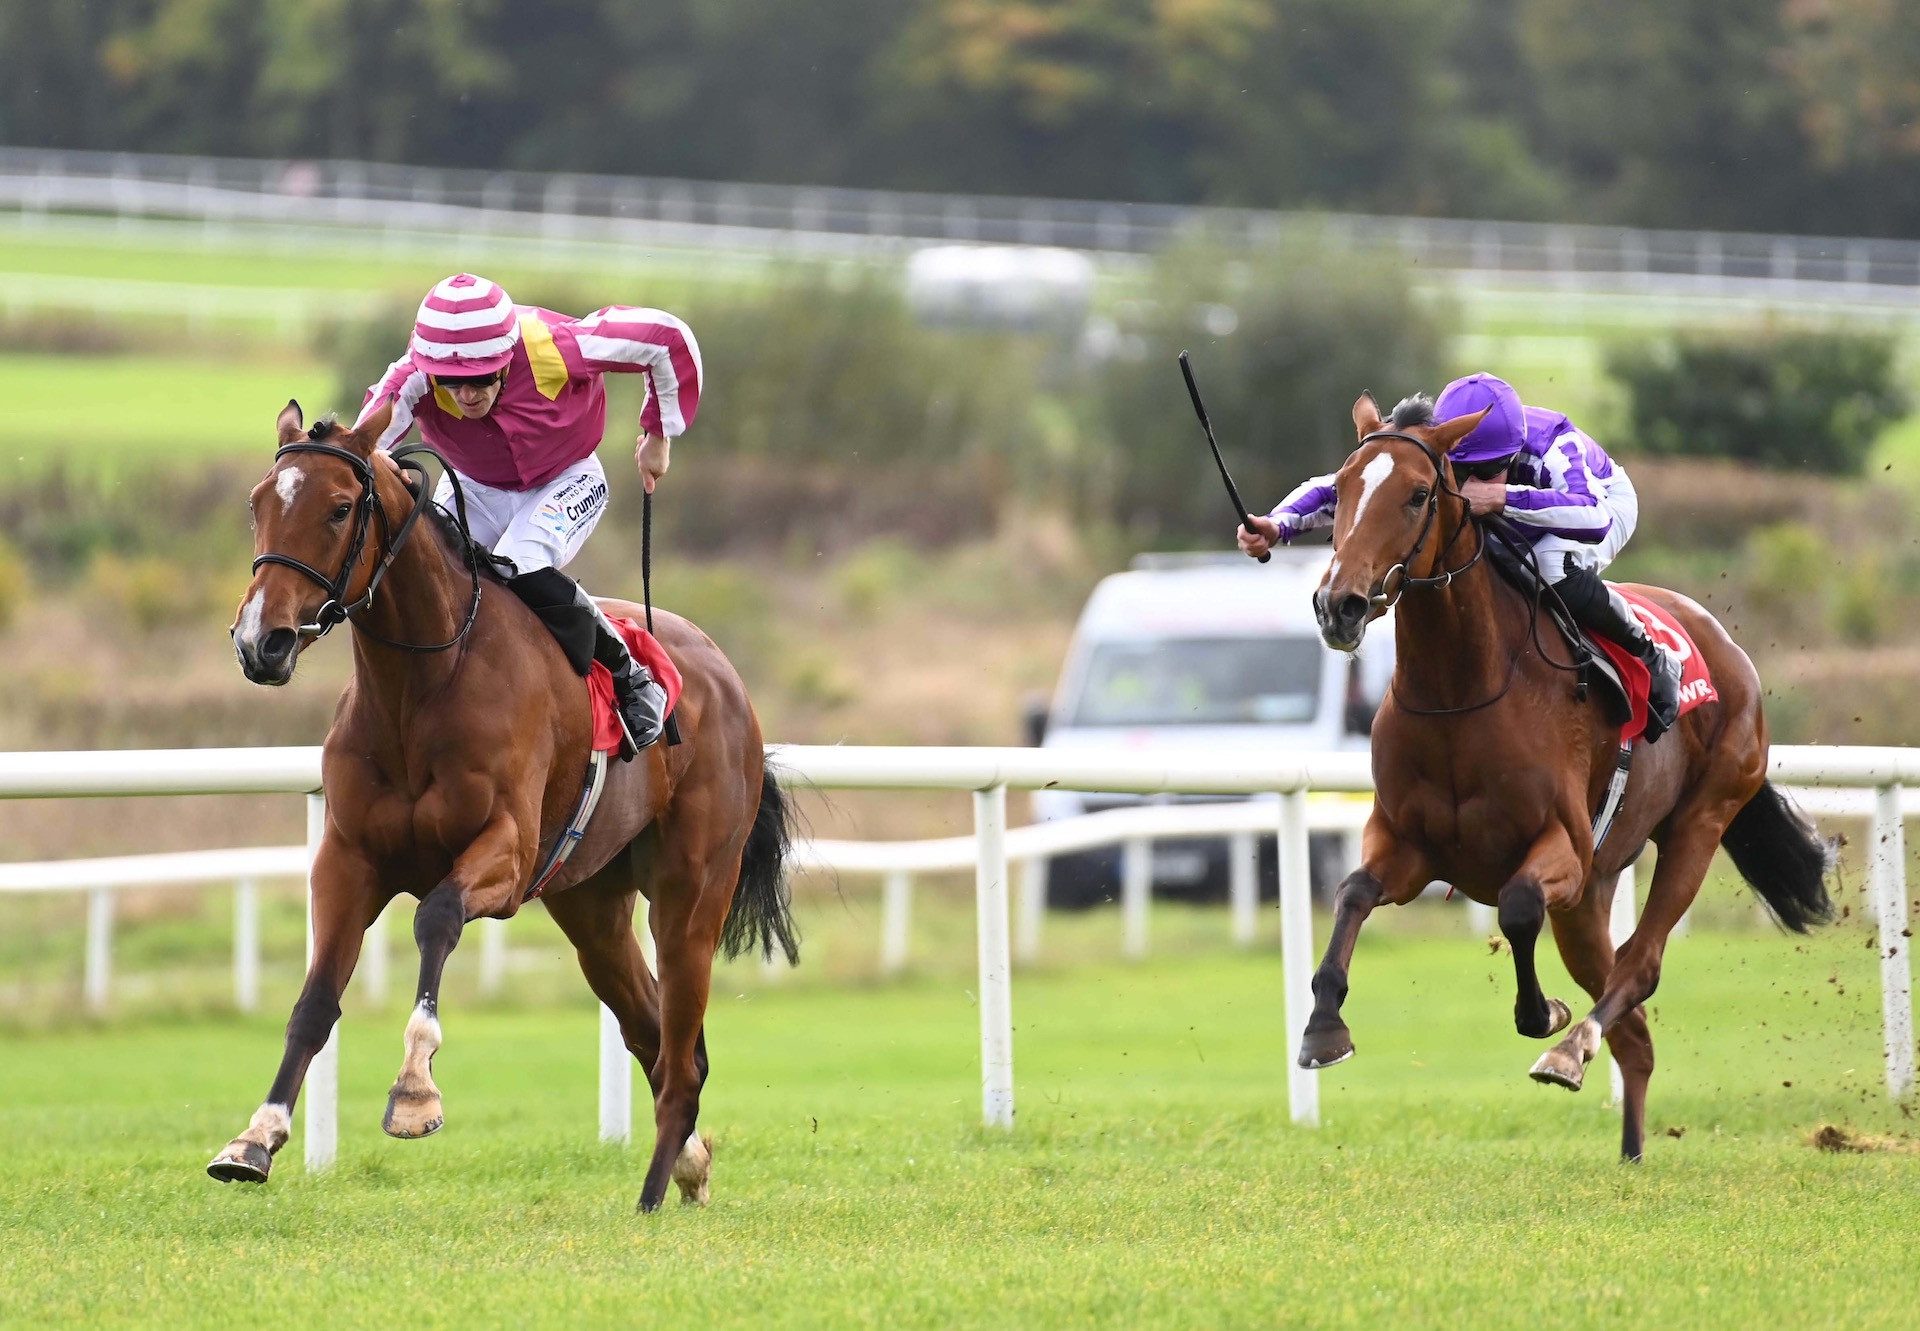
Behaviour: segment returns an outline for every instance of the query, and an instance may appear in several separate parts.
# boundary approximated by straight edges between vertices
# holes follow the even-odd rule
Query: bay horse
[[[377,451],[389,411],[352,430],[327,420],[306,431],[297,402],[280,413],[274,466],[250,494],[257,559],[231,634],[246,677],[260,685],[287,684],[302,650],[338,621],[351,624],[354,668],[322,750],[327,817],[311,870],[312,961],[288,1023],[281,1067],[252,1123],[207,1166],[220,1181],[266,1182],[309,1064],[330,1035],[367,928],[397,894],[419,897],[413,925],[421,961],[416,1001],[382,1126],[396,1138],[426,1137],[445,1122],[430,1064],[443,1041],[438,1011],[443,968],[469,920],[514,916],[582,797],[592,732],[587,688],[550,632],[498,581],[459,523],[419,522],[430,492],[418,445]],[[596,813],[541,899],[572,945],[590,989],[611,1010],[653,1090],[657,1138],[638,1206],[657,1210],[672,1179],[687,1202],[707,1201],[712,1152],[695,1128],[709,1066],[703,1030],[715,950],[797,953],[783,872],[789,833],[786,796],[765,763],[761,730],[741,679],[719,648],[688,620],[662,611],[656,631],[685,680],[676,715],[684,744],[651,746],[630,763],[612,763]],[[637,892],[648,896],[660,974],[649,973],[633,928]],[[638,618],[639,606],[608,600],[608,613]]]
[[[1407,903],[1437,880],[1496,910],[1517,974],[1515,1025],[1520,1035],[1545,1040],[1572,1026],[1530,1069],[1533,1079],[1577,1091],[1604,1036],[1625,1081],[1621,1157],[1642,1158],[1646,1094],[1655,1059],[1644,1004],[1656,990],[1668,936],[1695,897],[1718,845],[1786,927],[1801,932],[1832,917],[1826,883],[1833,850],[1768,780],[1768,734],[1756,669],[1718,622],[1692,599],[1657,587],[1631,587],[1675,616],[1704,656],[1720,698],[1695,706],[1658,744],[1637,746],[1621,805],[1598,847],[1592,831],[1621,750],[1620,728],[1602,712],[1599,699],[1578,700],[1567,672],[1544,655],[1555,631],[1538,606],[1481,558],[1489,537],[1459,492],[1447,453],[1486,413],[1433,423],[1424,403],[1403,405],[1389,426],[1369,395],[1352,412],[1360,443],[1338,473],[1332,561],[1312,600],[1323,637],[1336,650],[1356,650],[1369,624],[1394,605],[1397,665],[1370,737],[1376,796],[1363,836],[1361,865],[1337,888],[1329,946],[1312,982],[1314,1004],[1298,1057],[1302,1067],[1330,1067],[1355,1052],[1341,1009],[1357,933],[1375,906]],[[1617,951],[1610,936],[1610,908],[1618,877],[1651,840],[1660,850],[1639,923]],[[1535,970],[1535,940],[1548,921],[1566,968],[1595,1004],[1577,1024],[1567,1004],[1544,995]]]

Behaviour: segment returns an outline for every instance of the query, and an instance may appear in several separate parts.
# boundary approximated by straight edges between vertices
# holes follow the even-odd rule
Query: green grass
[[[715,1069],[702,1124],[720,1139],[712,1208],[632,1215],[646,1140],[625,1151],[594,1143],[593,1013],[582,1001],[510,1013],[450,1004],[438,1070],[450,1127],[427,1143],[388,1142],[376,1126],[400,1045],[398,1016],[351,1010],[345,1023],[341,1164],[318,1178],[298,1168],[299,1133],[267,1188],[216,1187],[199,1170],[255,1105],[280,1051],[278,1020],[160,1023],[0,1037],[0,1323],[255,1325],[268,1307],[303,1324],[994,1326],[1153,1325],[1910,1325],[1915,1297],[1913,1206],[1920,1155],[1823,1155],[1803,1143],[1820,1122],[1897,1135],[1908,1126],[1881,1091],[1874,953],[1851,927],[1807,943],[1767,935],[1695,934],[1675,943],[1654,1016],[1660,1053],[1647,1164],[1621,1167],[1602,1072],[1575,1098],[1523,1077],[1538,1047],[1510,1033],[1511,967],[1477,941],[1388,920],[1364,937],[1348,1008],[1361,1056],[1323,1078],[1325,1126],[1310,1132],[1287,1124],[1277,959],[1200,943],[1221,917],[1163,911],[1182,951],[1141,965],[1084,964],[1025,973],[1015,982],[1019,1127],[1008,1136],[980,1129],[975,1013],[963,965],[903,984],[764,983],[752,967],[725,972],[708,1023]],[[1097,915],[1064,931],[1089,939],[1115,923]]]
[[[78,357],[38,354],[6,354],[0,362],[0,471],[15,476],[37,474],[58,465],[87,476],[129,467],[249,453],[270,459],[275,415],[290,397],[300,399],[312,415],[336,395],[330,372],[299,357],[213,361],[190,355],[111,355]],[[346,412],[358,403],[333,403]]]

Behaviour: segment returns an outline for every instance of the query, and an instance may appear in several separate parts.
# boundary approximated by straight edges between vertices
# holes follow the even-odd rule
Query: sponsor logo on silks
[[[1703,700],[1713,692],[1713,685],[1709,679],[1697,678],[1683,684],[1678,693],[1679,702],[1684,705]]]
[[[544,502],[536,512],[535,520],[557,533],[563,533],[569,528],[600,511],[607,502],[609,491],[604,479],[582,477],[557,491]]]

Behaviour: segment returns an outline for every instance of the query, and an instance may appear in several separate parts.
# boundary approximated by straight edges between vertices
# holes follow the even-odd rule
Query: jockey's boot
[[[1555,588],[1578,623],[1627,649],[1648,667],[1650,678],[1647,722],[1642,737],[1647,743],[1655,742],[1676,723],[1683,667],[1675,654],[1654,640],[1620,594],[1606,584],[1593,569],[1582,568],[1570,571]]]
[[[506,585],[530,607],[559,642],[575,672],[585,677],[595,659],[607,667],[614,680],[616,706],[625,731],[620,756],[623,762],[659,739],[664,727],[665,692],[643,664],[636,661],[594,600],[571,578],[552,567],[521,574],[509,579]]]
[[[582,589],[578,594],[596,617],[595,659],[608,668],[613,678],[617,708],[626,731],[626,739],[620,754],[622,761],[630,760],[639,750],[649,747],[661,738],[665,727],[666,690],[653,677],[649,669],[633,657],[625,641],[597,605]]]

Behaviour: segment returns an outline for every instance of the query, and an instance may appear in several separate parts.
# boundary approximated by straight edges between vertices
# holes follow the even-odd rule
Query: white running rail
[[[1036,749],[770,746],[769,757],[780,769],[822,788],[967,790],[975,793],[983,1113],[988,1124],[1011,1127],[1014,1110],[1006,791],[1052,787],[1147,794],[1277,794],[1288,1048],[1298,1045],[1310,1001],[1310,893],[1306,877],[1309,792],[1365,792],[1371,790],[1370,758],[1364,753],[1225,755],[1202,752],[1148,755],[1080,755]],[[318,747],[0,754],[0,798],[263,793],[307,793],[309,846],[316,844],[324,816]],[[1876,791],[1871,882],[1881,944],[1887,1085],[1896,1099],[1910,1094],[1914,1084],[1914,1046],[1902,816],[1906,785],[1920,785],[1920,749],[1781,747],[1771,753],[1770,776],[1784,785],[1864,788]],[[305,1097],[305,1155],[310,1168],[326,1167],[335,1155],[338,1030],[312,1068]],[[1295,1122],[1318,1123],[1317,1074],[1289,1066],[1289,1104]],[[606,1132],[614,1110],[602,1101],[603,1136]],[[603,1059],[619,1046],[602,1037]]]

